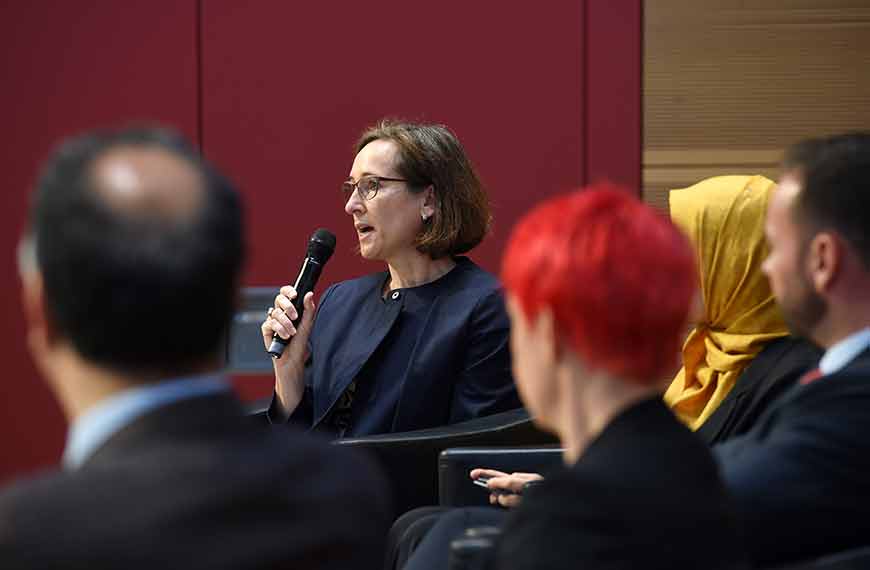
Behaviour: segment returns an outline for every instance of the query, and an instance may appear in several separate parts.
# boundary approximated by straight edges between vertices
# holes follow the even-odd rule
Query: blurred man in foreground
[[[381,542],[388,515],[381,498],[386,491],[367,463],[298,434],[267,432],[247,421],[227,382],[219,375],[222,342],[234,310],[244,255],[242,211],[237,192],[178,136],[155,129],[89,134],[64,143],[47,164],[33,198],[29,228],[19,251],[28,344],[36,363],[71,422],[61,471],[18,484],[0,494],[0,566],[4,568],[356,568],[375,567],[381,561]]]

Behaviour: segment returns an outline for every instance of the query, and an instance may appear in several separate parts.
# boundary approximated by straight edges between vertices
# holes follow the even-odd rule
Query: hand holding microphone
[[[305,306],[303,302],[308,293],[312,291],[322,271],[323,267],[334,251],[336,241],[334,235],[328,230],[322,228],[315,231],[309,241],[306,255],[296,281],[292,289],[295,293],[293,297],[281,294],[276,298],[276,306],[270,311],[267,321],[273,317],[272,313],[277,309],[286,316],[290,307],[285,304],[288,299],[292,305],[292,311],[290,311],[290,326],[282,322],[282,328],[292,336],[295,332],[295,328],[299,323],[304,312]],[[267,347],[267,351],[275,358],[280,358],[291,337],[284,338],[279,334],[280,330],[275,330],[272,341]]]
[[[270,308],[266,319],[261,326],[265,348],[274,358],[276,381],[275,391],[279,402],[286,412],[292,412],[301,398],[304,388],[302,384],[307,341],[313,324],[314,314],[313,289],[321,273],[323,266],[333,253],[335,245],[335,236],[326,229],[318,229],[310,238],[306,255],[294,286],[284,286],[276,297],[274,307]],[[286,347],[288,354],[282,357]]]

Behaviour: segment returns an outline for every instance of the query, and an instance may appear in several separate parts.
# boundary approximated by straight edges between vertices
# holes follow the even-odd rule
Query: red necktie
[[[815,368],[803,374],[799,380],[799,385],[806,385],[814,381],[823,376],[823,374],[820,368]]]

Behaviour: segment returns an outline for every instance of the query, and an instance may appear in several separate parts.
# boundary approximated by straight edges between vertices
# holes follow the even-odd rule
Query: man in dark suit
[[[89,134],[63,144],[46,166],[33,199],[29,228],[19,251],[29,350],[71,422],[62,470],[8,487],[0,496],[0,566],[4,568],[365,568],[379,565],[387,518],[382,481],[365,461],[294,432],[266,431],[245,417],[227,382],[219,374],[222,340],[233,313],[244,255],[242,211],[236,191],[178,136],[157,129]]]
[[[805,141],[788,150],[783,175],[768,210],[766,230],[771,252],[763,266],[790,328],[826,349],[816,372],[806,375],[793,390],[782,396],[749,433],[715,447],[726,483],[736,500],[744,531],[753,559],[762,564],[778,563],[870,544],[870,386],[870,173],[870,132]]]

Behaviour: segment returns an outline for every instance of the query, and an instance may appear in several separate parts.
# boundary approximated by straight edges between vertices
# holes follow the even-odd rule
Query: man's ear
[[[435,214],[437,207],[437,198],[434,191],[434,186],[430,185],[423,191],[423,202],[421,208],[421,216],[423,220],[428,220]]]
[[[22,284],[21,295],[27,330],[27,339],[28,345],[35,359],[39,360],[56,342],[56,330],[48,315],[47,305],[45,297],[42,275],[37,271],[27,271],[21,275]]]
[[[818,293],[827,293],[835,282],[841,269],[845,253],[844,244],[840,237],[830,232],[820,232],[813,237],[809,245],[807,259],[807,267],[814,290]]]

